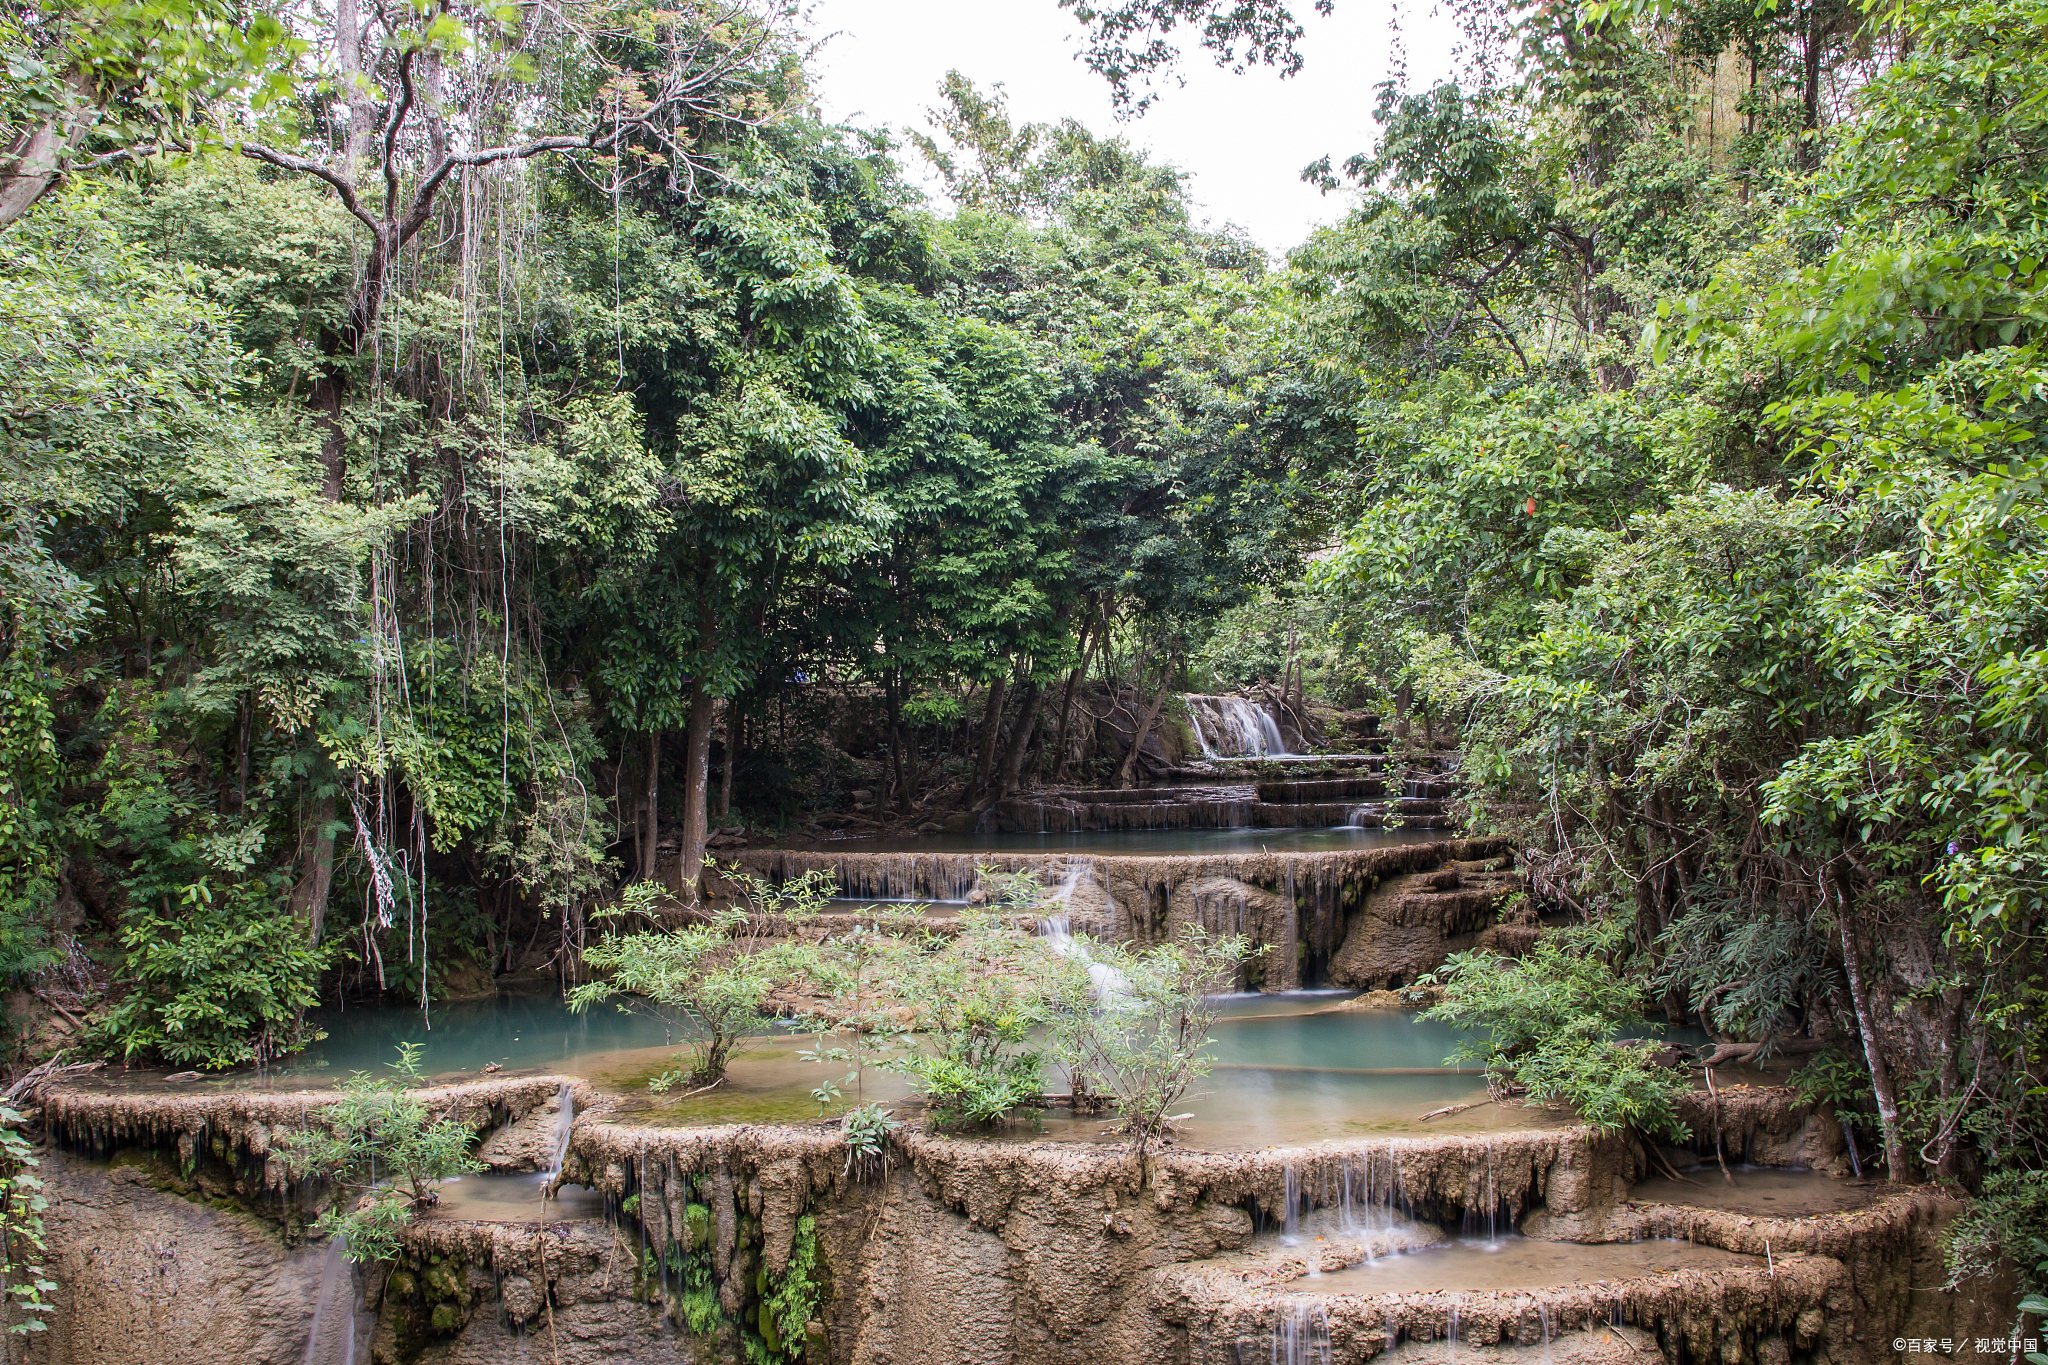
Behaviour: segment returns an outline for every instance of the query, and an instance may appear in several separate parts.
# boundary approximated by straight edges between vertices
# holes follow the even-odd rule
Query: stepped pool
[[[1273,828],[1240,826],[1214,829],[1144,829],[1089,832],[948,834],[830,838],[787,846],[793,850],[841,853],[1063,853],[1112,856],[1187,855],[1272,852],[1334,852],[1442,842],[1448,837],[1442,829],[1363,828],[1354,826]]]
[[[1370,1259],[1340,1270],[1304,1276],[1289,1283],[1286,1288],[1298,1294],[1343,1295],[1534,1290],[1573,1285],[1590,1281],[1631,1279],[1690,1270],[1718,1270],[1753,1266],[1760,1258],[1673,1238],[1634,1242],[1579,1244],[1504,1235],[1493,1239],[1457,1239]]]
[[[578,1015],[553,992],[504,993],[492,999],[443,1006],[427,1021],[414,1009],[380,1006],[322,1010],[314,1021],[329,1034],[289,1068],[193,1082],[196,1087],[301,1089],[388,1064],[401,1041],[420,1044],[425,1073],[440,1080],[473,1078],[488,1064],[510,1073],[562,1072],[582,1076],[610,1095],[629,1121],[663,1126],[816,1120],[822,1111],[810,1092],[826,1080],[841,1082],[848,1068],[806,1060],[811,1037],[779,1031],[759,1039],[736,1059],[726,1086],[688,1098],[649,1091],[648,1082],[672,1068],[676,1047],[658,1020],[604,1006]],[[1458,1041],[1452,1028],[1397,1011],[1346,1008],[1349,992],[1229,997],[1212,1039],[1213,1072],[1179,1110],[1191,1114],[1181,1140],[1188,1146],[1223,1150],[1347,1137],[1548,1126],[1556,1120],[1546,1111],[1487,1104],[1424,1122],[1427,1111],[1486,1100],[1483,1079],[1476,1071],[1443,1066]],[[1108,1140],[1111,1121],[1054,1108],[1015,1123],[1000,1136],[1008,1139]],[[864,1073],[864,1097],[913,1110],[912,1090],[902,1077],[871,1067]],[[835,1113],[856,1102],[854,1084],[828,1110]],[[1065,1078],[1048,1068],[1047,1091],[1065,1091]]]

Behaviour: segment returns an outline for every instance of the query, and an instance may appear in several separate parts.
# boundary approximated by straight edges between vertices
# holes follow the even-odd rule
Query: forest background
[[[2039,443],[2048,195],[2048,5],[1647,0],[1466,8],[1468,71],[1455,86],[1378,92],[1378,144],[1308,171],[1356,206],[1276,264],[1240,237],[1196,228],[1177,173],[1075,123],[1017,125],[996,96],[950,79],[924,135],[828,126],[811,115],[795,16],[750,4],[493,6],[449,0],[267,12],[222,0],[92,0],[4,10],[0,289],[0,974],[78,1012],[83,1037],[118,1054],[221,1067],[291,1051],[322,995],[435,995],[538,961],[576,982],[590,913],[675,839],[678,890],[694,891],[713,817],[775,829],[860,787],[901,811],[936,793],[966,812],[1065,769],[1077,678],[1156,696],[1299,673],[1312,694],[1350,706],[1416,706],[1461,728],[1470,828],[1514,837],[1545,907],[1628,923],[1622,967],[1725,1037],[1850,1039],[1837,1099],[1871,1106],[1890,1170],[1957,1180],[1989,1196],[1964,1268],[2048,1235],[2042,1048],[2048,493]],[[1299,25],[1278,5],[1137,0],[1078,12],[1091,65],[1135,108],[1186,40],[1227,62],[1294,63]],[[906,184],[899,155],[935,166],[955,205],[941,212]],[[865,760],[834,740],[857,702],[875,749]]]

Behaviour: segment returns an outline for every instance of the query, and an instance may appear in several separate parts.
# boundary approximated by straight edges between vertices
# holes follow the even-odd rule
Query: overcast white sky
[[[1098,134],[1120,133],[1191,174],[1190,193],[1215,225],[1235,222],[1275,255],[1303,241],[1311,227],[1342,216],[1343,195],[1325,196],[1298,178],[1301,168],[1327,154],[1337,161],[1371,144],[1373,91],[1393,65],[1391,3],[1399,3],[1410,88],[1418,88],[1450,74],[1455,30],[1449,14],[1432,12],[1430,0],[1339,0],[1333,17],[1316,16],[1309,0],[1293,6],[1307,30],[1302,73],[1285,81],[1265,67],[1235,77],[1190,43],[1183,45],[1182,89],[1166,85],[1149,113],[1117,125],[1105,84],[1075,57],[1082,28],[1053,0],[815,0],[811,10],[815,35],[833,34],[816,62],[818,96],[826,117],[869,125],[922,126],[946,70],[956,68],[980,87],[1003,83],[1014,119],[1033,122],[1075,116]]]

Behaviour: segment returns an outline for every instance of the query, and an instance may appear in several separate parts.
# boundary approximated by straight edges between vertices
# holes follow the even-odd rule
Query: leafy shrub
[[[320,1112],[321,1126],[279,1134],[276,1147],[294,1179],[314,1175],[333,1184],[342,1197],[320,1217],[316,1229],[345,1237],[349,1258],[358,1262],[387,1261],[396,1255],[399,1235],[418,1209],[436,1202],[435,1182],[484,1169],[469,1153],[472,1130],[451,1118],[432,1119],[425,1102],[411,1091],[421,1085],[418,1043],[401,1043],[398,1060],[384,1077],[357,1072],[344,1084],[344,1098]]]
[[[1624,941],[1627,926],[1617,918],[1543,934],[1524,958],[1508,958],[1481,951],[1453,954],[1431,979],[1444,985],[1443,998],[1420,1017],[1446,1021],[1484,1038],[1467,1038],[1447,1063],[1482,1061],[1494,1086],[1521,1086],[1535,1102],[1567,1105],[1590,1125],[1682,1140],[1690,1135],[1676,1111],[1679,1097],[1691,1088],[1684,1073],[1653,1063],[1654,1044],[1616,1039],[1618,1032],[1643,1025],[1643,993],[1640,985],[1616,970],[1610,959]]]
[[[1192,925],[1181,940],[1144,949],[1092,943],[1063,957],[1054,1046],[1074,1078],[1077,1094],[1084,1083],[1101,1087],[1115,1102],[1125,1128],[1142,1146],[1172,1128],[1171,1110],[1209,1073],[1207,1042],[1219,1011],[1217,997],[1228,989],[1253,949],[1243,936],[1214,937]]]
[[[577,987],[569,996],[571,1008],[579,1012],[611,1000],[622,1010],[648,1013],[688,1039],[686,1066],[656,1079],[652,1087],[660,1091],[679,1085],[698,1089],[721,1084],[733,1057],[770,1026],[765,1000],[779,981],[801,971],[814,955],[806,945],[770,939],[765,917],[779,909],[795,915],[814,912],[835,886],[829,873],[809,875],[778,890],[739,867],[712,867],[737,889],[734,901],[710,908],[701,922],[674,929],[612,935],[585,950],[584,963],[606,977]],[[657,916],[661,890],[647,882],[628,888],[618,907],[598,913],[598,917]]]
[[[1034,1042],[1038,1028],[1048,1021],[1047,1005],[1053,984],[1044,953],[1024,934],[986,913],[963,915],[961,931],[949,944],[934,940],[901,981],[903,1007],[915,1032],[903,1035],[908,1050],[883,1064],[913,1078],[925,1095],[930,1119],[939,1126],[988,1126],[1017,1109],[1039,1103],[1043,1052]]]
[[[309,1040],[302,1013],[317,1002],[317,983],[325,954],[307,943],[305,931],[262,878],[231,883],[217,891],[204,876],[184,888],[179,913],[171,914],[146,901],[126,915],[121,930],[126,973],[134,988],[96,1023],[90,1041],[128,1058],[153,1054],[174,1063],[216,1069],[248,1062],[262,1062],[302,1047]]]

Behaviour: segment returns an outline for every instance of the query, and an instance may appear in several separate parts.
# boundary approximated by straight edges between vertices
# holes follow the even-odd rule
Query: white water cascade
[[[558,1111],[552,1136],[551,1164],[543,1179],[542,1187],[544,1194],[552,1195],[566,1161],[575,1118],[575,1108],[571,1084],[565,1081],[560,1086],[557,1097]]]
[[[1197,740],[1206,758],[1283,756],[1289,753],[1282,738],[1276,717],[1262,705],[1248,698],[1231,695],[1184,694],[1183,699]]]
[[[357,1292],[353,1265],[347,1258],[347,1245],[344,1236],[336,1234],[330,1240],[322,1266],[321,1276],[302,1365],[355,1365]]]
[[[1083,963],[1090,977],[1097,1000],[1106,1003],[1120,998],[1127,992],[1128,980],[1114,966],[1096,960],[1083,940],[1074,938],[1068,907],[1082,880],[1092,874],[1092,863],[1086,859],[1073,859],[1068,862],[1061,884],[1052,892],[1050,903],[1060,906],[1061,910],[1040,920],[1038,932],[1057,953]]]
[[[1332,1345],[1327,1313],[1322,1303],[1305,1299],[1276,1307],[1271,1359],[1272,1365],[1332,1365]]]

